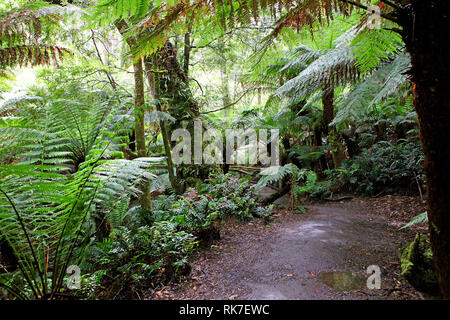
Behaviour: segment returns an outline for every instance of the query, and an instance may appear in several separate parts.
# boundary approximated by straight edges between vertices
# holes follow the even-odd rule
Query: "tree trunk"
[[[187,78],[189,75],[189,65],[190,61],[191,43],[191,31],[192,27],[189,23],[187,33],[185,34],[184,41],[184,53],[183,70]]]
[[[450,28],[450,1],[434,0],[411,0],[411,4],[405,7],[400,11],[399,22],[403,28],[402,37],[411,56],[412,68],[410,72],[414,91],[414,105],[419,118],[420,134],[425,156],[425,169],[427,185],[427,205],[431,242],[437,275],[442,294],[450,299],[450,167],[449,163],[450,155],[449,143],[450,139],[450,62],[448,49],[445,45],[448,41],[448,32]]]
[[[322,130],[325,135],[328,135],[329,131],[329,126],[332,121],[333,121],[334,117],[334,88],[330,88],[330,89],[325,90],[322,97],[323,109],[323,126]]]
[[[146,157],[145,128],[144,116],[145,112],[144,106],[145,102],[144,87],[144,76],[142,59],[138,59],[140,60],[134,64],[135,92],[135,102],[134,106],[135,120],[135,129],[136,145],[138,157]],[[141,184],[140,189],[142,193],[140,196],[140,203],[142,208],[146,209],[150,209],[151,207],[150,186],[148,181],[145,181]]]
[[[144,106],[145,102],[144,73],[142,59],[139,59],[133,66],[134,70],[135,92],[134,102],[135,124],[135,136],[137,153],[138,157],[146,157],[145,129],[144,116],[145,111]],[[140,203],[143,209],[150,209],[151,205],[150,188],[148,181],[144,181],[140,187],[142,194],[140,197]],[[126,37],[124,33],[128,28],[128,24],[123,20],[114,22],[116,27],[124,38],[131,49],[135,48],[137,44],[135,39],[131,37]]]
[[[146,157],[145,131],[144,122],[144,115],[145,111],[143,107],[145,103],[144,86],[144,75],[143,68],[142,59],[141,59],[133,65],[134,69],[135,91],[134,107],[135,119],[135,127],[136,145],[138,157]]]
[[[164,148],[167,160],[169,178],[171,185],[175,192],[180,192],[180,187],[175,174],[171,151],[170,139],[168,129],[165,120],[160,120],[159,123],[164,145]],[[158,79],[156,73],[152,69],[156,66],[156,62],[157,56],[154,55],[147,58],[145,63],[145,67],[148,81],[151,93],[155,101],[157,111],[162,113],[161,103],[158,101],[159,97],[159,87],[157,84]]]

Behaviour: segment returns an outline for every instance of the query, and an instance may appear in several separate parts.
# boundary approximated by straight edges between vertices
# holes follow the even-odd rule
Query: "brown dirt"
[[[155,299],[420,299],[424,296],[412,288],[400,275],[401,270],[398,255],[398,247],[413,239],[415,232],[426,232],[426,226],[422,225],[406,230],[398,229],[414,216],[424,211],[424,203],[419,199],[411,197],[388,196],[379,198],[364,198],[343,202],[309,205],[305,214],[296,214],[288,210],[278,209],[267,226],[259,218],[244,223],[230,217],[219,224],[221,239],[216,241],[208,248],[200,250],[191,257],[192,274],[179,283],[150,292],[148,298]],[[366,270],[368,265],[378,265],[381,269],[381,289],[370,290],[365,286]]]

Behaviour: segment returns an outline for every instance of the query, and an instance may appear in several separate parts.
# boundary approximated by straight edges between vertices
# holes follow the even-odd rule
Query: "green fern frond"
[[[280,181],[287,176],[293,176],[297,175],[300,171],[298,167],[291,163],[282,166],[274,167],[269,167],[261,171],[260,175],[262,175],[255,187],[259,189],[262,188],[271,183]]]
[[[296,77],[288,81],[275,92],[275,95],[282,96],[286,96],[290,98],[289,104],[305,98],[316,91],[325,88],[333,88],[347,83],[356,81],[359,76],[359,72],[354,65],[354,60],[351,54],[351,49],[348,47],[329,50],[314,61]]]
[[[388,97],[396,91],[400,86],[408,81],[407,71],[410,69],[410,56],[406,53],[401,53],[396,56],[394,60],[388,63],[383,64],[367,78],[362,82],[354,86],[354,88],[347,93],[339,104],[338,111],[332,123],[334,125],[353,119],[358,119],[363,117],[370,109],[374,105],[378,102]]]
[[[351,44],[353,48],[352,53],[354,56],[356,61],[356,65],[363,74],[371,70],[379,65],[381,61],[387,59],[392,55],[399,51],[403,43],[400,35],[393,31],[382,29],[374,29],[372,30],[366,29],[359,33],[353,40]]]

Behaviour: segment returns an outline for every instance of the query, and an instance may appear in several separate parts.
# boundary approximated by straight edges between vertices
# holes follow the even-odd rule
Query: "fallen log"
[[[271,204],[281,197],[288,193],[289,193],[290,189],[291,189],[290,185],[286,185],[283,187],[277,192],[269,196],[261,201],[262,206],[263,205],[267,205]]]

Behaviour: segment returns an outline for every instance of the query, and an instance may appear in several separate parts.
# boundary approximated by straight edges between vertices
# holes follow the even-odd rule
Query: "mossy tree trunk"
[[[169,123],[166,121],[160,122],[167,158],[171,157],[171,148],[175,143],[170,140],[172,131],[179,128],[185,128],[190,131],[192,138],[194,131],[194,119],[199,118],[199,107],[190,90],[188,80],[188,76],[178,62],[176,49],[168,40],[163,47],[148,60],[146,64],[148,80],[153,94],[157,99],[156,107],[158,111],[164,111],[170,114],[176,120]],[[172,185],[175,191],[182,192],[185,186],[182,181],[186,182],[185,177],[195,175],[194,165],[188,165],[182,164],[177,167],[177,174],[171,177]],[[173,168],[173,162],[169,165]],[[193,138],[191,143],[194,143]]]
[[[157,67],[157,62],[158,56],[154,55],[148,57],[145,62],[145,68],[148,82],[152,96],[155,102],[155,107],[158,112],[163,112],[161,105],[159,101],[159,92]],[[159,122],[164,145],[164,148],[167,161],[169,178],[172,187],[175,192],[180,192],[180,188],[178,180],[175,174],[171,151],[171,147],[169,134],[166,122],[164,119],[160,119]]]

